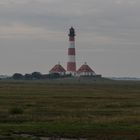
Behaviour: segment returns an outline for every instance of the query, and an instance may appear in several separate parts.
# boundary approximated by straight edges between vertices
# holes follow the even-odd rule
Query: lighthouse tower
[[[72,74],[73,75],[77,74],[76,73],[76,67],[75,52],[75,31],[73,27],[72,26],[69,30],[69,41],[68,56],[67,71],[67,72]]]

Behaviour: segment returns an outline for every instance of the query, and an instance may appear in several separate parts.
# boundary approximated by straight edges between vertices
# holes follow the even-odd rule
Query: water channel
[[[53,137],[45,137],[37,136],[29,134],[14,134],[17,136],[25,138],[31,138],[37,140],[88,140],[85,138],[61,138],[57,137],[59,138]]]

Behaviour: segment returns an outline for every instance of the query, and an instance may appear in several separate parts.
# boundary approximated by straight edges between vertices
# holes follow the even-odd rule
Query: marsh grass
[[[130,135],[133,136],[133,131],[136,131],[136,135],[139,139],[140,125],[140,82],[124,82],[120,81],[114,82],[94,82],[90,84],[82,83],[71,84],[57,83],[53,84],[48,82],[42,81],[28,81],[30,82],[24,81],[0,81],[0,130],[4,133],[22,132],[31,133],[37,133],[41,135],[54,135],[75,136],[82,135],[86,137],[91,136],[98,134],[104,134],[110,135],[109,132],[117,136],[122,135],[126,136]]]

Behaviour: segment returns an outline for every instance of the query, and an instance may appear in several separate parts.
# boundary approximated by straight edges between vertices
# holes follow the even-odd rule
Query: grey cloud
[[[35,59],[35,54],[32,53],[32,49],[40,55],[43,53],[42,48],[37,46],[44,46],[43,50],[46,54],[46,59],[51,59],[51,56],[49,55],[49,51],[54,51],[54,53],[58,53],[58,55],[55,55],[55,59],[61,59],[60,54],[65,58],[67,53],[63,52],[67,50],[68,42],[67,35],[68,29],[72,24],[76,29],[76,39],[77,51],[82,53],[77,56],[78,64],[79,64],[86,59],[90,62],[91,66],[95,63],[97,67],[99,66],[98,70],[103,68],[104,56],[109,63],[107,65],[106,72],[100,71],[101,73],[109,75],[120,75],[121,71],[124,75],[125,67],[123,64],[128,63],[127,59],[129,60],[130,53],[137,56],[140,52],[140,47],[139,49],[140,41],[139,37],[140,35],[140,20],[139,16],[140,10],[140,1],[138,0],[117,0],[70,0],[72,1],[64,0],[0,0],[0,37],[1,45],[0,49],[7,51],[14,49],[19,53],[18,47],[23,48],[25,52],[30,54],[30,57],[28,57],[30,63],[28,65]],[[118,68],[120,73],[117,72],[113,73],[115,63],[118,66],[117,58],[113,59],[113,55],[109,55],[115,53],[119,56],[118,61],[120,61],[119,57],[125,60],[120,64],[122,68]],[[38,63],[45,65],[46,61],[42,62],[45,58],[45,57],[38,58]],[[56,60],[52,60],[47,62],[49,66],[45,69],[48,70],[55,61]],[[136,58],[132,58],[132,62],[137,61]],[[139,74],[136,70],[134,75],[138,76]],[[12,72],[17,69],[11,66],[9,66],[13,68]],[[35,68],[28,66],[30,70]],[[44,71],[44,69],[40,67],[40,71]],[[8,64],[10,60],[7,60],[7,66]],[[2,46],[6,46],[5,50]],[[9,46],[11,41],[12,46]],[[24,60],[23,55],[21,59]],[[95,61],[91,62],[93,58]],[[1,60],[0,63],[4,63]],[[114,66],[110,68],[112,64]],[[11,73],[8,70],[7,73]],[[100,58],[97,56],[101,55]],[[26,67],[26,64],[23,65]],[[132,66],[135,67],[135,64]],[[9,43],[5,43],[5,41]],[[108,57],[106,56],[108,53]],[[5,56],[1,57],[1,59]],[[5,67],[5,63],[3,66]],[[18,27],[17,29],[16,24]],[[58,60],[61,61],[65,60]]]

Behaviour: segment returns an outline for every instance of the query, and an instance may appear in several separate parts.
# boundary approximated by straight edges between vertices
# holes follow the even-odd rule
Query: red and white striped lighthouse
[[[68,56],[67,71],[67,72],[72,74],[73,75],[77,74],[76,73],[76,67],[75,52],[75,31],[73,27],[72,26],[69,30],[69,41]]]

